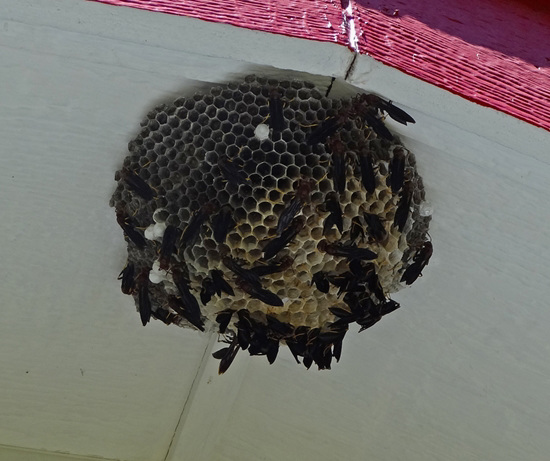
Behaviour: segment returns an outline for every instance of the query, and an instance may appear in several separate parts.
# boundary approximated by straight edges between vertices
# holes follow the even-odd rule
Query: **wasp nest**
[[[384,113],[404,124],[415,120],[390,102],[371,94],[360,94],[350,99],[331,99],[323,96],[311,83],[300,81],[276,81],[250,76],[243,83],[212,87],[209,94],[200,94],[155,108],[142,123],[141,133],[129,144],[129,153],[115,178],[119,183],[111,201],[128,243],[128,261],[120,276],[124,293],[133,295],[144,326],[152,316],[168,324],[204,329],[214,327],[228,344],[213,355],[220,360],[220,372],[225,371],[240,348],[254,355],[266,355],[271,364],[275,360],[280,343],[286,344],[298,362],[300,357],[308,368],[314,362],[321,368],[330,368],[332,358],[339,359],[344,336],[353,321],[364,330],[400,306],[388,295],[415,281],[431,256],[432,246],[426,238],[430,217],[421,177],[417,173],[415,158],[388,130],[383,122]]]

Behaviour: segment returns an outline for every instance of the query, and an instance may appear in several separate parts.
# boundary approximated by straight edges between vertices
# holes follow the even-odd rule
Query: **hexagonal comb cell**
[[[115,177],[118,184],[110,202],[127,241],[128,261],[120,276],[122,292],[133,296],[143,325],[153,318],[183,327],[219,331],[228,344],[213,355],[220,360],[220,373],[227,369],[240,348],[254,355],[266,355],[270,363],[276,359],[280,343],[287,346],[297,361],[309,368],[314,363],[323,370],[340,358],[342,342],[350,324],[357,323],[363,331],[400,306],[388,296],[416,280],[430,259],[433,247],[427,236],[431,213],[414,157],[382,122],[386,115],[403,124],[415,122],[409,115],[388,101],[372,94],[359,94],[350,99],[328,99],[308,81],[274,81],[250,75],[240,84],[232,83],[153,109],[142,123],[141,133],[129,144],[129,154]],[[260,123],[269,130],[267,137],[255,137]]]

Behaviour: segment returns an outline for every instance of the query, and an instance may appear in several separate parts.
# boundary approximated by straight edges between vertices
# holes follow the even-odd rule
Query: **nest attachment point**
[[[416,280],[431,257],[432,246],[427,236],[431,213],[414,157],[386,127],[383,120],[386,115],[401,123],[414,123],[412,117],[388,101],[372,94],[359,94],[350,99],[325,98],[311,83],[302,81],[276,81],[249,75],[242,83],[213,87],[209,93],[180,99],[150,111],[137,137],[129,143],[129,154],[114,178],[119,182],[110,202],[128,243],[128,261],[120,276],[123,292],[133,296],[144,326],[152,317],[171,325],[218,331],[226,345],[213,355],[220,360],[220,374],[226,370],[240,349],[275,360],[280,344],[286,344],[296,360],[309,368],[314,363],[321,369],[329,369],[333,358],[339,360],[344,336],[353,322],[363,331],[400,306],[388,296]]]

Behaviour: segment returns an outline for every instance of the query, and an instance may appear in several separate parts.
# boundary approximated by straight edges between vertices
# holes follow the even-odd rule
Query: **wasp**
[[[274,362],[278,353],[279,345],[279,341],[268,337],[268,330],[266,326],[255,322],[250,338],[250,343],[248,349],[250,355],[266,355],[270,364]]]
[[[333,347],[333,351],[332,353],[337,362],[339,362],[341,356],[343,341],[343,337],[334,342]]]
[[[145,238],[141,233],[137,231],[131,219],[126,214],[122,209],[116,209],[116,215],[117,221],[127,238],[135,244],[138,248],[142,249],[146,246],[146,242]]]
[[[290,224],[296,215],[301,209],[303,205],[295,196],[290,202],[284,209],[279,217],[277,227],[277,235],[281,235],[281,234]]]
[[[214,238],[218,243],[224,243],[227,236],[230,231],[235,228],[236,224],[231,214],[231,209],[228,207],[223,207],[214,217],[212,221],[212,227]]]
[[[169,267],[170,260],[172,253],[174,253],[176,249],[176,243],[181,234],[181,230],[172,225],[168,225],[165,230],[159,252],[159,265],[161,270],[167,270]]]
[[[331,324],[328,329],[323,331],[319,333],[318,340],[322,343],[331,344],[338,340],[343,339],[348,330],[348,324],[337,325]]]
[[[277,263],[267,264],[254,266],[249,270],[260,277],[284,271],[292,266],[294,259],[289,256],[285,256]]]
[[[145,268],[141,270],[136,279],[136,284],[138,287],[138,303],[141,321],[144,326],[150,321],[152,310],[148,287],[149,281],[149,276],[150,268]]]
[[[393,193],[397,193],[403,187],[405,175],[405,166],[406,156],[404,150],[401,148],[396,148],[393,153],[393,156],[389,164],[389,184]]]
[[[357,322],[360,326],[359,332],[361,332],[371,327],[379,321],[381,320],[381,315],[368,315],[363,318],[357,320]]]
[[[339,317],[342,317],[337,321],[340,323],[350,323],[355,321],[359,318],[362,318],[366,313],[366,308],[369,307],[365,305],[365,301],[373,303],[369,297],[365,298],[363,293],[349,292],[344,295],[343,300],[349,308],[351,312],[347,312],[346,310],[342,309],[341,310],[343,314],[337,314],[334,310],[333,313]]]
[[[270,93],[269,106],[269,125],[273,132],[279,132],[285,129],[286,125],[283,113],[283,103],[280,95],[277,90],[273,89]]]
[[[309,328],[305,326],[298,326],[291,335],[292,336],[287,337],[285,341],[288,347],[295,359],[297,363],[301,363],[300,362],[298,357],[302,357],[305,355],[307,339],[307,333]]]
[[[243,166],[243,162],[241,158],[230,159],[226,154],[220,156],[218,161],[218,165],[223,176],[230,184],[237,185],[245,183],[248,179],[246,172],[242,170]]]
[[[331,192],[326,196],[326,200],[324,206],[325,210],[331,213],[325,218],[323,226],[323,235],[326,235],[331,228],[335,225],[341,234],[343,231],[343,215],[339,200],[337,194],[333,192]]]
[[[394,311],[399,308],[400,308],[400,304],[394,300],[388,299],[379,305],[380,307],[380,315],[383,316],[388,314]]]
[[[347,324],[355,322],[358,316],[354,313],[341,308],[336,307],[332,307],[328,309],[334,316],[338,317],[338,321],[332,323],[338,325],[343,324]],[[343,298],[349,302],[349,298],[352,293],[349,293]]]
[[[263,302],[266,304],[277,307],[283,306],[284,304],[280,297],[274,293],[261,287],[261,285],[251,283],[243,279],[237,278],[237,284],[241,290],[245,292],[250,295],[250,296]]]
[[[160,320],[167,325],[169,325],[173,323],[178,323],[180,317],[176,314],[167,311],[167,310],[160,308],[159,308],[155,311],[151,312],[152,316],[159,320]]]
[[[242,309],[237,311],[238,321],[235,325],[237,328],[237,339],[240,347],[245,351],[249,346],[254,328],[254,324],[252,319],[251,319],[248,311]]]
[[[359,282],[360,282],[358,278],[354,276],[355,275],[348,271],[341,274],[328,276],[329,281],[334,285],[339,288],[337,295],[339,297],[346,292],[354,292],[360,290]]]
[[[181,246],[190,246],[194,245],[199,235],[201,227],[208,218],[216,209],[216,205],[212,202],[208,202],[202,206],[199,210],[195,211],[190,220],[186,228],[181,237],[180,242]]]
[[[211,270],[211,276],[215,293],[219,296],[221,296],[221,293],[224,292],[232,297],[234,294],[232,287],[228,283],[223,277],[223,272],[219,270]]]
[[[404,125],[407,125],[407,123],[415,123],[415,120],[407,113],[403,110],[393,105],[392,101],[387,101],[373,94],[366,94],[360,96],[369,104],[375,107],[381,111],[385,111],[392,119]]]
[[[319,369],[330,369],[332,357],[331,343],[326,341],[324,338],[324,333],[321,333],[319,328],[309,330],[308,337],[307,346],[304,356],[304,364],[308,369],[311,365],[314,361]]]
[[[324,143],[327,139],[329,137],[336,133],[337,130],[341,128],[346,118],[339,116],[335,116],[328,118],[318,125],[316,129],[309,133],[308,137],[306,139],[306,145],[315,145],[319,143]]]
[[[409,215],[412,198],[412,193],[410,183],[406,182],[402,189],[400,198],[397,204],[397,207],[394,218],[394,224],[400,232],[402,232],[406,224]]]
[[[183,299],[173,295],[167,297],[169,307],[177,313],[183,317],[190,323],[194,326],[201,331],[205,331],[204,324],[201,318],[200,310],[196,311],[186,303]],[[198,303],[197,306],[198,309]]]
[[[235,311],[231,309],[226,309],[226,310],[219,312],[216,317],[216,321],[219,325],[219,332],[220,334],[224,334],[231,320],[232,316]]]
[[[222,263],[238,277],[248,283],[254,285],[261,285],[260,277],[257,273],[250,269],[246,269],[239,264],[237,260],[229,256],[227,256],[222,259]]]
[[[122,179],[128,186],[131,190],[144,199],[149,201],[153,199],[156,194],[154,190],[137,174],[133,171],[125,167],[115,174],[115,181]]]
[[[283,322],[270,315],[266,315],[267,324],[272,333],[277,337],[281,338],[285,338],[292,334],[293,328],[289,323]]]
[[[328,145],[330,148],[332,153],[331,160],[331,171],[332,179],[335,190],[341,194],[344,192],[346,183],[346,164],[345,160],[346,148],[344,144],[339,140],[334,138],[329,138]]]
[[[374,264],[370,263],[366,265],[365,270],[364,276],[368,287],[370,292],[374,294],[376,298],[382,302],[386,301],[386,297],[376,272]]]
[[[135,272],[134,263],[128,262],[124,268],[120,273],[117,280],[121,280],[121,291],[125,294],[129,295],[133,293],[135,289],[135,281],[134,276]]]
[[[221,296],[222,292],[224,292],[229,295],[233,296],[234,292],[232,288],[223,277],[223,272],[219,270],[212,270],[209,278],[204,278],[200,295],[201,301],[205,306],[208,303],[214,294]]]
[[[305,343],[303,354],[303,362],[304,366],[308,369],[310,368],[313,362],[317,347],[317,340],[320,330],[318,327],[313,329],[308,329],[306,334]]]
[[[273,364],[278,354],[279,348],[279,341],[274,339],[269,339],[268,337],[264,350],[265,348],[265,353],[269,363]]]
[[[312,189],[315,184],[315,180],[311,179],[305,179],[301,178],[298,182],[294,197],[283,211],[279,217],[277,228],[277,234],[280,235],[290,224],[296,215],[302,208],[303,206],[310,198]]]
[[[368,234],[377,242],[383,242],[387,237],[387,232],[378,215],[373,214],[369,213],[364,213],[364,217],[367,227]]]
[[[204,327],[201,318],[201,311],[197,300],[190,291],[188,283],[181,271],[172,269],[172,276],[175,284],[181,297],[181,305],[182,303],[184,313],[176,311],[182,315],[194,325],[202,331],[204,331]],[[173,301],[175,306],[179,301]]]
[[[262,250],[264,254],[263,259],[267,260],[272,258],[288,245],[292,242],[292,241],[302,229],[304,227],[306,220],[304,216],[295,217],[290,224],[282,233],[279,237],[275,237],[266,244]]]
[[[373,194],[376,188],[376,178],[374,168],[374,160],[372,152],[366,148],[362,148],[358,153],[360,169],[361,173],[362,183],[365,189],[368,193]]]
[[[212,355],[215,359],[219,359],[220,363],[218,371],[220,375],[226,372],[230,366],[233,362],[240,348],[239,344],[236,336],[232,341],[228,347],[225,347],[213,353]]]
[[[329,281],[325,272],[321,271],[318,272],[314,274],[313,275],[312,280],[312,284],[315,284],[317,289],[323,293],[328,293],[330,288]]]
[[[433,247],[431,241],[426,241],[422,246],[417,252],[413,258],[413,262],[404,272],[400,282],[406,282],[406,285],[411,285],[418,277],[422,275],[421,273],[425,266],[428,265],[430,259],[433,253]]]
[[[366,248],[361,248],[354,245],[344,245],[337,243],[331,243],[329,244],[326,240],[322,240],[317,247],[319,250],[327,253],[334,256],[344,257],[350,260],[358,259],[365,260],[372,260],[377,258],[377,254],[370,250]]]
[[[360,280],[363,281],[365,280],[365,268],[360,260],[354,259],[356,260],[351,260],[348,265],[350,270],[352,274]]]
[[[356,216],[356,217],[352,218],[351,225],[350,223],[349,236],[350,242],[353,243],[360,237],[360,240],[363,241],[365,237],[365,234],[363,226],[360,220],[360,217]]]
[[[385,125],[382,119],[377,116],[376,114],[369,110],[368,110],[363,113],[363,118],[365,122],[378,136],[387,140],[392,141],[394,138],[392,134],[389,130]]]
[[[203,305],[207,305],[210,300],[215,293],[215,290],[213,282],[210,278],[205,278],[202,283],[202,285],[200,294],[200,298]]]
[[[282,322],[270,315],[266,315],[268,334],[269,340],[268,338],[267,349],[266,354],[269,362],[273,363],[277,355],[279,348],[279,339],[285,339],[291,335],[293,331],[293,327],[289,323]]]
[[[369,95],[361,94],[355,97],[353,101],[351,110],[353,114],[362,118],[369,127],[380,137],[389,140],[393,140],[393,136],[383,122],[383,119],[379,118],[378,113],[378,108],[369,103],[367,96]]]

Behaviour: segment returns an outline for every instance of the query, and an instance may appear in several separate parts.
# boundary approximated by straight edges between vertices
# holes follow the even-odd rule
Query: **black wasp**
[[[160,269],[164,270],[168,270],[171,256],[176,250],[176,243],[181,234],[181,230],[172,225],[168,225],[165,230],[163,236],[162,243],[159,252],[159,263]]]
[[[149,276],[150,268],[143,268],[140,272],[136,278],[136,284],[138,288],[138,304],[140,316],[143,326],[144,326],[150,321],[152,309],[151,303],[149,295]]]
[[[129,216],[121,209],[116,209],[116,215],[117,221],[127,238],[134,243],[137,247],[141,249],[145,247],[146,243],[145,237],[141,233],[137,231],[135,225]]]
[[[267,260],[273,257],[277,254],[289,244],[303,228],[306,220],[304,216],[299,216],[294,218],[288,227],[284,230],[280,236],[269,240],[262,250],[264,254],[263,259]]]
[[[325,219],[323,225],[323,235],[326,235],[331,228],[335,225],[341,234],[343,231],[343,215],[338,196],[335,192],[331,192],[326,196],[326,200],[324,204],[324,209],[330,213]]]
[[[372,260],[377,258],[377,254],[370,250],[366,248],[361,248],[351,244],[349,245],[343,245],[339,243],[329,243],[325,240],[322,240],[317,246],[319,250],[327,253],[334,256],[338,256],[347,258],[349,260],[359,259],[364,260]]]
[[[393,193],[397,193],[403,187],[405,176],[405,171],[406,155],[404,149],[400,148],[396,148],[393,152],[393,156],[389,163],[389,184]]]
[[[115,180],[117,181],[121,179],[126,183],[131,190],[141,197],[146,200],[151,200],[155,197],[156,193],[140,176],[133,171],[127,168],[122,168],[115,176]]]
[[[281,131],[286,128],[286,122],[284,118],[283,109],[283,102],[281,98],[280,93],[276,89],[272,89],[270,93],[269,104],[269,125],[275,134],[276,133]]]
[[[280,235],[290,224],[299,211],[301,210],[303,206],[310,198],[312,189],[315,184],[315,180],[311,179],[305,179],[301,178],[298,182],[294,196],[289,203],[281,213],[278,220],[277,229],[277,234]]]
[[[199,210],[195,211],[181,237],[180,244],[182,247],[189,246],[193,246],[199,236],[201,227],[212,213],[216,210],[216,205],[212,202],[208,202],[202,206]]]
[[[335,138],[330,138],[327,144],[331,151],[331,173],[334,189],[341,194],[344,192],[346,183],[346,147],[341,141]]]
[[[394,218],[394,225],[401,233],[405,226],[410,212],[410,208],[412,200],[412,186],[410,182],[406,182],[403,187],[401,191]]]
[[[232,216],[232,212],[231,207],[225,206],[212,218],[212,227],[214,238],[217,243],[224,243],[228,233],[235,228],[236,224]]]
[[[417,252],[413,258],[413,263],[407,267],[402,276],[401,281],[406,283],[408,285],[412,284],[418,277],[422,275],[422,271],[426,265],[428,265],[430,259],[433,253],[433,247],[431,241],[426,241],[422,246]]]
[[[124,294],[128,294],[128,295],[133,293],[135,289],[135,281],[134,277],[135,271],[134,265],[132,262],[128,262],[124,269],[120,273],[117,280],[121,280],[121,290]]]
[[[367,148],[363,148],[359,150],[358,154],[360,169],[361,173],[362,183],[366,190],[369,194],[373,194],[376,188],[376,177],[374,167],[374,158],[372,152]]]

